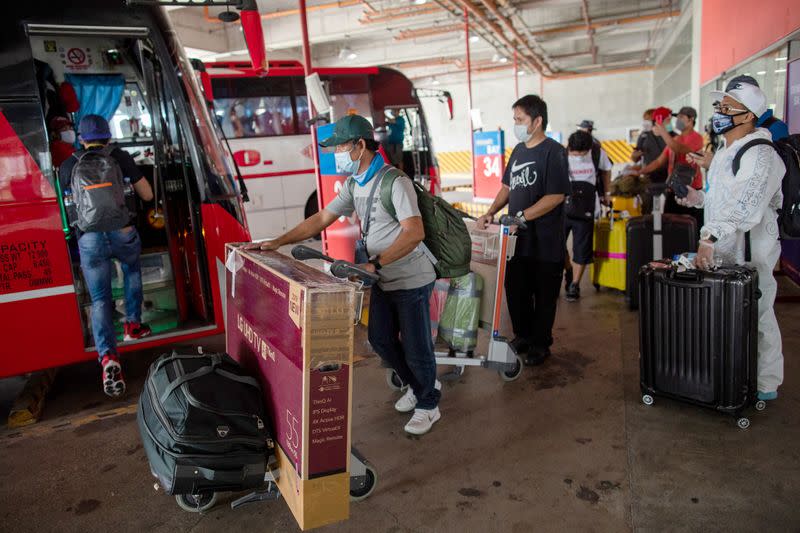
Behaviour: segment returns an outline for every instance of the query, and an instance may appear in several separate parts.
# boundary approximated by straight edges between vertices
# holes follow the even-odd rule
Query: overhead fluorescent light
[[[480,39],[481,38],[477,35],[473,35],[475,34],[471,35],[470,34],[469,41],[472,43],[477,43]]]
[[[773,72],[778,73],[782,73],[787,71],[787,69],[777,69]]]
[[[775,60],[776,62],[781,61],[785,61],[789,58],[785,57],[776,57]]]
[[[412,4],[413,3],[415,5],[423,5],[427,3],[427,0],[413,0]]]
[[[508,62],[508,58],[504,57],[501,57],[499,61],[500,63],[504,64]]]
[[[766,73],[766,71],[759,71],[755,73],[758,75],[765,75]]]
[[[434,85],[439,85],[440,83],[438,79],[434,77],[431,82],[433,86]]]
[[[521,70],[518,70],[517,73],[518,76],[523,76],[525,75],[525,71]]]

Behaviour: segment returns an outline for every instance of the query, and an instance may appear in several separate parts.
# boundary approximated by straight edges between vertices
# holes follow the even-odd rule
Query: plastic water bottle
[[[72,191],[70,187],[63,190],[63,204],[67,219],[70,224],[76,220],[77,220],[77,212]]]
[[[124,180],[125,197],[132,197],[134,194],[134,190],[130,178],[126,176],[126,177],[123,178]]]

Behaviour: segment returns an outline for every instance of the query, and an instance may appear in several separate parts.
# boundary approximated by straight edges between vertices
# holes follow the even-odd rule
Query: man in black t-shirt
[[[642,130],[637,140],[637,144],[631,156],[631,160],[635,163],[639,163],[639,168],[645,167],[657,159],[661,154],[666,146],[665,141],[659,136],[652,132],[654,109],[647,109],[643,115],[643,119]],[[658,183],[662,183],[666,181],[667,177],[667,171],[666,166],[652,171],[649,176],[651,182]]]
[[[92,332],[102,371],[102,381],[104,392],[111,397],[121,396],[125,391],[125,385],[116,345],[116,334],[113,322],[114,306],[111,283],[112,258],[119,260],[123,270],[126,319],[124,326],[124,340],[128,341],[142,338],[152,334],[149,326],[140,322],[143,297],[140,265],[141,243],[136,228],[130,224],[127,213],[113,208],[114,215],[101,231],[92,231],[87,226],[84,232],[79,232],[78,244],[82,273],[92,300],[91,320]],[[113,162],[118,165],[123,179],[130,182],[135,192],[146,202],[153,199],[152,188],[128,153],[118,147],[106,152],[111,136],[109,124],[102,116],[90,114],[83,117],[79,125],[80,140],[83,148],[64,161],[59,170],[59,181],[63,192],[78,193],[71,190],[73,186],[81,186],[78,178],[73,185],[73,172],[81,159],[88,151],[104,151]],[[113,179],[94,184],[82,186],[84,195],[91,189],[109,190],[116,185]],[[109,166],[105,161],[92,172],[93,179],[98,179]],[[98,158],[99,154],[90,157]]]
[[[533,365],[542,363],[549,354],[553,342],[552,331],[565,258],[564,215],[563,199],[571,192],[566,151],[562,145],[544,135],[547,124],[547,105],[539,96],[527,95],[513,104],[515,135],[520,142],[512,151],[503,178],[503,186],[486,214],[478,219],[478,228],[485,228],[507,203],[510,214],[524,217],[527,227],[518,231],[515,255],[508,263],[506,279],[506,296],[515,337],[511,344],[518,353],[527,352],[526,364]]]

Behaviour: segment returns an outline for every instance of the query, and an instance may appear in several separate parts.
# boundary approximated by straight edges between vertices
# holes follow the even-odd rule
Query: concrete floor
[[[636,314],[624,310],[620,295],[585,288],[581,303],[560,303],[553,357],[544,366],[526,370],[518,381],[504,384],[494,372],[470,368],[459,381],[445,384],[441,406],[443,417],[430,434],[414,439],[401,430],[407,417],[392,410],[396,395],[387,389],[378,359],[370,357],[358,363],[355,372],[353,442],[379,470],[378,488],[368,500],[352,505],[350,521],[322,529],[326,531],[392,532],[675,531],[800,531],[800,361],[800,305],[778,304],[786,357],[786,382],[779,400],[762,413],[752,413],[750,430],[738,430],[731,418],[660,399],[653,408],[642,405],[638,385],[638,338]],[[131,392],[123,401],[109,402],[101,393],[94,364],[79,365],[62,370],[48,400],[44,421],[21,431],[0,430],[0,530],[14,532],[165,531],[294,531],[298,528],[283,501],[256,504],[233,511],[222,503],[203,516],[182,512],[171,497],[155,492],[135,423],[135,403],[148,364],[158,353],[140,353],[126,365]],[[202,342],[207,349],[223,349],[221,337]]]

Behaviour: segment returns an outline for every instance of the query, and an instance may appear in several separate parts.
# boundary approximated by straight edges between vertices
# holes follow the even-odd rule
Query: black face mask
[[[748,111],[744,111],[736,114],[730,115],[719,112],[715,112],[712,118],[712,125],[713,131],[717,134],[723,134],[733,129],[747,123],[745,122],[735,124],[733,120],[734,117],[744,115],[748,113]]]

